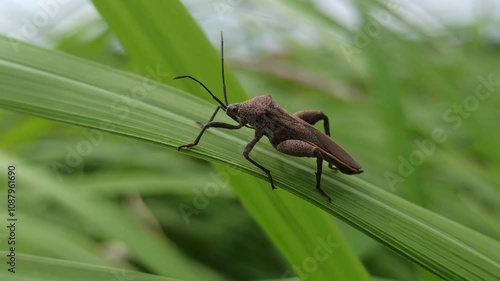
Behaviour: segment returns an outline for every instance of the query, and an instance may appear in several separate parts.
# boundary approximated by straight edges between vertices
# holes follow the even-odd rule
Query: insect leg
[[[206,130],[207,129],[211,127],[229,129],[239,129],[241,128],[245,125],[243,124],[234,125],[221,122],[214,122],[212,121],[204,125],[201,131],[193,143],[182,145],[176,148],[179,150],[183,148],[189,148],[197,145],[199,142],[203,134]],[[214,114],[213,118],[216,115]]]
[[[216,108],[216,109],[207,123],[212,122],[220,109],[221,109],[221,107],[219,104]]]
[[[319,121],[322,120],[324,121],[324,128],[325,132],[329,137],[330,135],[329,120],[328,118],[323,112],[314,110],[305,110],[307,111],[303,111],[295,113],[293,115],[299,118],[312,125],[313,125]]]
[[[321,184],[322,167],[323,159],[322,155],[319,150],[315,150],[315,155],[317,159],[317,163],[316,182],[316,189],[330,202],[332,201],[331,197],[323,190],[322,191],[320,182]]]
[[[276,146],[276,149],[281,152],[292,156],[301,157],[315,157],[317,160],[316,183],[316,188],[328,201],[332,200],[330,196],[323,190],[321,188],[321,181],[322,169],[323,157],[320,150],[316,147],[306,142],[298,140],[287,140],[280,143]]]
[[[324,124],[324,130],[326,135],[330,136],[330,131],[329,120],[328,118],[323,112],[314,110],[305,110],[307,111],[303,111],[295,113],[293,115],[299,118],[312,125],[316,124],[318,121],[323,120]],[[328,167],[335,170],[339,170],[335,167],[330,163],[329,162]]]
[[[217,106],[214,112],[210,118],[207,123],[209,123],[213,121],[218,112],[222,107],[220,105],[218,106]],[[203,127],[205,125],[200,122],[195,122],[199,125],[201,126],[199,127]]]
[[[243,152],[244,157],[250,162],[265,172],[268,177],[270,184],[271,182],[272,189],[277,189],[274,185],[273,179],[271,174],[270,171],[249,157],[249,154],[255,145],[260,139],[262,135],[256,133],[254,138],[251,142],[247,144]]]

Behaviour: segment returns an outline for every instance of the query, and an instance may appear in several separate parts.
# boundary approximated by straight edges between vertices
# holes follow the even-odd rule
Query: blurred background
[[[345,146],[365,168],[364,179],[427,209],[465,225],[495,239],[500,240],[500,99],[500,1],[421,1],[417,4],[410,1],[305,1],[185,0],[183,2],[214,45],[219,50],[219,31],[224,30],[226,61],[248,92],[254,95],[269,94],[290,112],[312,109],[322,110],[329,116],[333,137]],[[1,150],[29,164],[29,169],[36,169],[45,180],[39,182],[39,188],[54,188],[60,196],[49,197],[40,191],[23,198],[20,214],[27,223],[19,234],[23,242],[19,249],[23,253],[148,271],[130,255],[126,243],[100,233],[83,214],[68,213],[66,204],[82,204],[77,200],[60,198],[64,194],[86,192],[98,198],[96,210],[118,211],[141,222],[143,226],[168,237],[189,257],[235,280],[278,279],[289,267],[231,191],[227,190],[187,223],[178,210],[179,202],[191,203],[194,189],[207,182],[213,169],[210,164],[139,141],[109,135],[87,156],[73,159],[75,165],[60,167],[81,142],[82,128],[0,110]],[[58,50],[129,72],[140,73],[90,1],[60,1],[58,8],[45,10],[51,1],[11,1],[3,1],[0,13],[0,34]],[[383,280],[438,280],[363,234],[338,221],[348,239],[370,274]]]

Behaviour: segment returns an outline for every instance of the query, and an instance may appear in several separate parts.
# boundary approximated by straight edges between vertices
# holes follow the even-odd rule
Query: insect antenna
[[[227,107],[228,103],[226,91],[225,77],[224,64],[224,46],[223,37],[223,33],[221,30],[221,63],[222,81],[222,85],[224,97],[224,100]]]
[[[227,106],[217,97],[200,81],[197,79],[191,76],[187,75],[183,75],[181,76],[177,76],[172,79],[179,79],[188,78],[193,80],[202,86],[212,97],[215,100],[220,104],[224,111],[226,110]]]
[[[222,85],[225,103],[224,103],[211,92],[202,82],[195,78],[191,76],[187,75],[177,76],[172,79],[179,79],[188,78],[193,80],[199,84],[211,95],[213,99],[217,101],[225,111],[227,107],[228,103],[226,91],[225,77],[224,66],[224,62],[223,41],[223,33],[221,30],[221,56],[222,76]]]

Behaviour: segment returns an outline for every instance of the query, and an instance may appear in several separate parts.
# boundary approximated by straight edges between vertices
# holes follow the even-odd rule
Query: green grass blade
[[[44,281],[65,281],[70,280],[77,281],[100,280],[133,280],[156,281],[174,281],[183,279],[173,279],[136,272],[130,271],[123,268],[116,268],[99,266],[75,262],[70,262],[62,260],[45,258],[36,256],[17,254],[17,262],[16,273],[12,273],[4,269],[0,271],[0,280],[21,281],[31,280]],[[9,252],[0,251],[1,256],[6,256]]]
[[[19,55],[14,54],[8,39],[0,38],[0,108],[26,113],[81,126],[90,127],[155,143],[173,148],[190,140],[199,132],[194,120],[202,120],[212,112],[213,105],[178,90],[150,82],[145,95],[131,98],[132,90],[145,85],[142,78],[78,59],[67,55],[23,44],[19,49]],[[257,148],[257,159],[273,171],[280,190],[270,193],[269,197],[278,196],[285,190],[338,217],[398,252],[446,279],[481,280],[496,280],[500,274],[500,246],[498,242],[405,201],[358,178],[332,173],[325,174],[323,178],[324,189],[336,200],[330,204],[312,188],[314,164],[306,159],[291,158],[280,154],[267,143]],[[266,177],[242,157],[239,150],[233,149],[245,143],[253,134],[247,130],[232,132],[214,130],[206,134],[203,145],[184,153],[219,163],[233,166],[262,179]],[[115,112],[117,103],[121,111]]]

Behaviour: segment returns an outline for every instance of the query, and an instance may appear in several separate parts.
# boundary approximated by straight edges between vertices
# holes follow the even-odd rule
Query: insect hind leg
[[[299,140],[287,140],[278,144],[276,147],[277,150],[285,154],[298,157],[315,157],[317,160],[316,183],[316,188],[328,201],[332,200],[330,196],[323,190],[321,188],[321,181],[322,169],[323,157],[319,149],[313,146],[306,142]]]
[[[322,120],[323,120],[324,130],[326,135],[330,136],[330,128],[328,116],[326,116],[323,112],[315,110],[304,110],[306,111],[302,111],[294,113],[293,115],[312,125],[314,125],[318,122]],[[330,163],[328,165],[329,168],[334,170],[337,171],[338,169]]]
[[[321,120],[323,120],[324,126],[324,130],[326,135],[330,136],[330,131],[329,120],[328,118],[323,112],[315,110],[304,110],[306,111],[302,111],[292,114],[295,116],[312,125],[313,125],[320,121]]]

